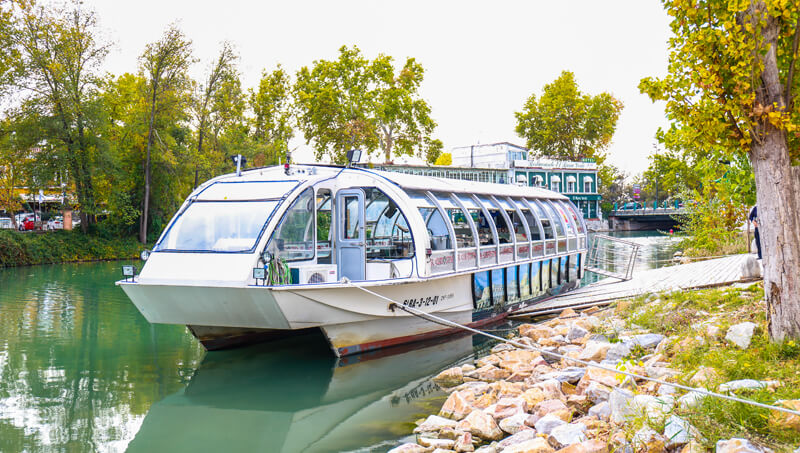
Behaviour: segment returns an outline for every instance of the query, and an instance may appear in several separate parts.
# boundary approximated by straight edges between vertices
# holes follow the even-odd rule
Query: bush
[[[63,230],[38,233],[29,232],[25,233],[9,230],[0,230],[0,268],[27,265],[88,261],[110,260],[136,258],[144,247],[133,238],[105,237],[89,234],[84,234],[79,231],[67,231]]]

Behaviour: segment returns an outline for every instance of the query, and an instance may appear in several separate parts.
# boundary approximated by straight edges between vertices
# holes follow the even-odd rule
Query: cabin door
[[[365,216],[365,193],[360,189],[345,189],[337,192],[336,199],[337,205],[336,214],[337,218],[336,241],[338,272],[339,278],[344,277],[354,281],[365,280],[366,259]]]

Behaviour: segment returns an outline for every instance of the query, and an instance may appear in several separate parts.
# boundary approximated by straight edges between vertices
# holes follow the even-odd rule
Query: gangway
[[[631,280],[636,259],[641,245],[634,242],[602,234],[593,234],[588,254],[588,258],[584,269],[599,275],[610,277],[625,281]]]

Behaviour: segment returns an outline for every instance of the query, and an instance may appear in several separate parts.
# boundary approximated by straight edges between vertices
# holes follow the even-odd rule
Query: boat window
[[[343,201],[344,219],[344,239],[359,239],[359,200],[357,196],[353,195],[354,196],[345,196]]]
[[[277,200],[265,201],[194,201],[178,217],[154,250],[159,251],[246,252],[252,251],[268,219],[278,204]]]
[[[433,251],[453,249],[452,248],[450,237],[447,225],[445,220],[437,208],[419,208],[421,214],[425,223],[428,234],[430,238],[430,246]]]
[[[495,224],[497,231],[499,241],[501,244],[513,242],[511,230],[507,224],[505,218],[493,202],[487,198],[483,197],[479,197],[479,199],[486,209],[488,210],[491,217]]]
[[[281,220],[279,225],[274,232],[267,249],[273,256],[288,261],[308,260],[314,258],[314,239],[315,235],[314,210],[314,189],[308,188],[294,201]]]
[[[479,242],[481,246],[490,245],[495,245],[495,241],[490,224],[479,205],[470,197],[466,195],[459,195],[458,198],[467,209],[475,224],[477,229]]]
[[[279,199],[287,194],[297,186],[298,181],[247,181],[243,182],[239,181],[220,181],[212,184],[202,190],[196,197],[197,200],[206,201],[249,201],[273,199]]]
[[[570,202],[563,202],[565,208],[570,214],[573,221],[577,228],[579,233],[585,233],[582,222],[577,213],[577,207]]]
[[[569,217],[567,214],[561,203],[555,201],[551,203],[555,209],[560,216],[560,218],[566,227],[568,231],[569,235],[575,236],[576,232],[574,222],[570,215]]]
[[[536,200],[529,200],[530,205],[532,206],[541,222],[544,231],[545,239],[554,239],[554,235],[553,228],[549,219],[549,216],[545,214],[543,209]]]
[[[556,213],[553,208],[547,200],[542,200],[542,205],[548,214],[548,215],[553,222],[557,236],[560,237],[564,237],[565,233],[561,223],[558,218]]]
[[[378,188],[365,189],[365,198],[367,250],[366,255],[368,259],[386,259],[403,258],[413,256],[413,247],[412,240],[406,217],[402,213],[395,202]]]
[[[333,204],[331,191],[328,189],[322,189],[317,192],[316,202],[317,208],[317,256],[319,264],[331,264],[332,236],[332,208]]]
[[[525,220],[521,218],[519,214],[515,211],[507,211],[507,214],[511,220],[512,224],[513,231],[516,237],[517,242],[528,242],[528,237],[523,223]]]
[[[530,233],[533,241],[537,241],[541,239],[541,235],[539,229],[538,222],[527,208],[520,207],[520,211],[521,211],[529,227]]]
[[[467,214],[457,205],[453,201],[451,198],[444,194],[436,193],[435,197],[447,214],[455,233],[457,245],[458,248],[464,248],[475,247],[475,242],[470,225],[467,218]]]

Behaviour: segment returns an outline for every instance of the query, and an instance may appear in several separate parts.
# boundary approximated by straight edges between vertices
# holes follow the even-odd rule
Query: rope
[[[570,361],[589,367],[593,367],[638,379],[645,380],[704,395],[750,405],[800,416],[800,411],[796,411],[786,408],[762,403],[733,396],[713,392],[698,388],[694,388],[649,377],[613,368],[596,363],[573,358],[512,340],[507,339],[472,328],[454,322],[399,303],[389,298],[376,293],[366,288],[348,282],[349,285],[391,303],[388,308],[392,311],[399,309],[419,318],[441,325],[460,329],[500,341],[522,349],[531,350]]]

